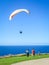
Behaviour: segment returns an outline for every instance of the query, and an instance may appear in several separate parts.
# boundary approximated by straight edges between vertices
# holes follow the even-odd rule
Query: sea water
[[[45,46],[44,45],[42,46],[38,46],[40,45],[36,46],[31,45],[33,46],[0,46],[0,56],[8,55],[11,54],[15,55],[16,54],[20,54],[25,53],[25,52],[28,48],[30,53],[31,53],[32,49],[34,49],[36,54],[39,52],[42,53],[49,53],[49,46]]]

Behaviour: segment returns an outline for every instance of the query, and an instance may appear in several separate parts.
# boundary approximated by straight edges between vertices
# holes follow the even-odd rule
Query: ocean
[[[36,54],[39,52],[42,53],[49,53],[49,46],[0,46],[0,56],[2,56],[12,54],[12,55],[25,53],[26,50],[29,49],[30,54],[33,48],[34,49]]]

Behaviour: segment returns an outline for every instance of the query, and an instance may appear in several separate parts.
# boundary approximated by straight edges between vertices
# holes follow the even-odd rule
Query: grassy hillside
[[[0,65],[11,65],[13,63],[21,62],[22,61],[31,60],[43,58],[48,58],[49,56],[49,54],[43,54],[41,55],[29,56],[30,57],[22,56],[17,56],[6,58],[0,58]]]

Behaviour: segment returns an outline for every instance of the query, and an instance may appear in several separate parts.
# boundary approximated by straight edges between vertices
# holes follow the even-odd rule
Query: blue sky
[[[49,0],[0,0],[0,45],[49,45]],[[9,22],[9,17],[12,12],[17,9],[22,9],[20,8],[24,9],[28,9],[30,12],[30,14],[29,15],[24,12],[22,12],[18,14],[10,21]],[[21,29],[23,32],[21,35],[19,32]]]

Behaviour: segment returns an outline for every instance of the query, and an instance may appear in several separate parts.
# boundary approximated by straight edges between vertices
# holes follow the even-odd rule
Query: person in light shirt
[[[26,54],[28,58],[29,56],[29,50],[26,50]]]

